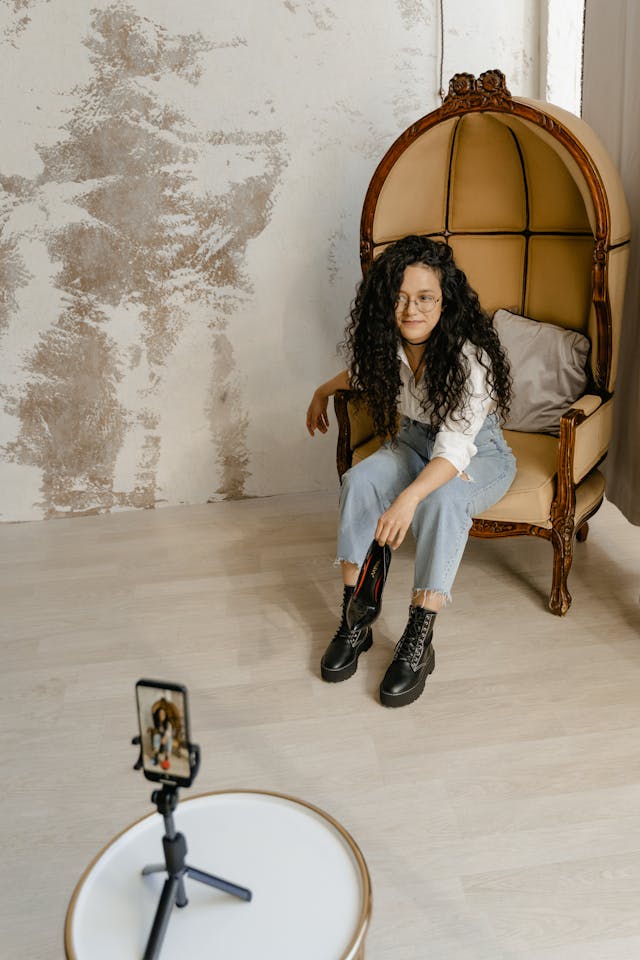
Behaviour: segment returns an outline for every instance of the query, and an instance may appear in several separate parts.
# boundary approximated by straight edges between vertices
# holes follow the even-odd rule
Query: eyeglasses
[[[420,295],[417,299],[413,300],[402,294],[395,299],[395,308],[397,313],[404,313],[408,311],[411,304],[414,303],[419,312],[425,314],[432,312],[440,301],[441,297],[437,298],[429,294]]]

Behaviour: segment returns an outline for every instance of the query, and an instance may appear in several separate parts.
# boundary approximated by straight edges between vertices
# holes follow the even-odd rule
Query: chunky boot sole
[[[323,680],[332,683],[340,682],[348,679],[356,673],[357,669],[359,656],[371,648],[373,642],[372,633],[369,629],[368,637],[362,644],[357,651],[353,659],[343,667],[334,669],[326,667],[323,661],[321,664],[321,675]]]
[[[386,692],[381,685],[380,690],[380,701],[384,706],[393,708],[407,705],[419,698],[423,691],[428,677],[434,671],[435,665],[435,652],[433,647],[424,666],[420,672],[417,682],[409,688],[401,693],[395,694]]]

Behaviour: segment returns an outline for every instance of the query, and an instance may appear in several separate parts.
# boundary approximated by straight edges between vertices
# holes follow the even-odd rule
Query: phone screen
[[[188,721],[187,698],[186,688],[179,684],[150,680],[140,680],[136,685],[136,692],[144,776],[151,780],[188,784],[191,780],[191,769],[189,753],[190,734]]]

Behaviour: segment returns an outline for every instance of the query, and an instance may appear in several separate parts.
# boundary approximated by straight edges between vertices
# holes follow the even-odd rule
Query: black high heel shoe
[[[355,588],[346,610],[346,620],[350,629],[360,629],[371,625],[380,614],[383,590],[386,580],[391,560],[391,550],[387,544],[382,548],[374,538],[369,548],[361,568]]]

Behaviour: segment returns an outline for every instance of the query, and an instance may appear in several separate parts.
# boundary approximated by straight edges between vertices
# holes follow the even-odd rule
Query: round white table
[[[187,838],[187,864],[251,889],[254,898],[248,903],[185,876],[188,905],[181,909],[173,907],[159,960],[258,960],[364,960],[364,941],[371,911],[370,881],[365,861],[353,838],[332,817],[310,804],[279,794],[253,791],[215,792],[180,801],[174,814],[175,826]],[[162,862],[163,819],[155,811],[114,837],[88,868],[77,885],[68,908],[65,927],[66,960],[139,960],[143,955],[166,874],[141,875],[144,865]]]

